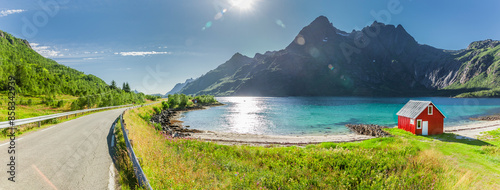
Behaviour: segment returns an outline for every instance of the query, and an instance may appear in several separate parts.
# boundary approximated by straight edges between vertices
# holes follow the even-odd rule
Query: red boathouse
[[[445,116],[431,101],[419,101],[411,100],[404,105],[402,109],[397,112],[398,118],[398,128],[405,130],[417,135],[434,135],[443,133],[444,120]]]

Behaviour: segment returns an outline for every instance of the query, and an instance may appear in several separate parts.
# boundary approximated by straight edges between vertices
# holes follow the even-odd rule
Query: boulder
[[[384,137],[391,136],[390,134],[382,130],[384,128],[389,128],[386,126],[382,126],[371,124],[346,124],[345,126],[349,128],[352,131],[358,134],[365,135],[373,136],[378,137]]]

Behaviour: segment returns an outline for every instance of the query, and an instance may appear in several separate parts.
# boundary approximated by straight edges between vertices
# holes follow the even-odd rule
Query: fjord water
[[[431,101],[446,115],[445,127],[458,125],[473,122],[468,118],[500,113],[500,99],[462,98],[385,98],[341,97],[217,97],[218,101],[227,105],[214,107],[204,110],[193,111],[184,113],[181,120],[188,126],[195,129],[224,132],[276,135],[325,134],[343,134],[350,133],[344,124],[376,124],[392,127],[397,125],[397,118],[396,114],[409,99]]]

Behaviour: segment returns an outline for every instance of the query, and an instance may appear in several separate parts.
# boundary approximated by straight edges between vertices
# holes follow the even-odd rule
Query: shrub
[[[161,124],[157,123],[154,123],[154,126],[157,131],[163,130],[162,129],[162,128]]]
[[[169,109],[169,105],[168,102],[164,101],[162,103],[162,109],[165,110]]]
[[[59,108],[64,106],[64,102],[65,101],[61,100],[59,102],[58,100],[57,107]]]
[[[78,106],[78,101],[73,101],[71,104],[71,109],[72,111],[77,110],[81,109],[80,108],[79,104]]]
[[[161,108],[159,107],[153,107],[153,108],[156,113],[156,114],[160,114],[161,112]]]
[[[23,99],[21,97],[18,103],[20,105],[26,105]]]

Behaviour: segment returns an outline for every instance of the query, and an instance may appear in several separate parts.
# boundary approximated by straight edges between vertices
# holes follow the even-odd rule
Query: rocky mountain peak
[[[235,59],[239,59],[250,58],[246,56],[241,54],[241,53],[238,52],[234,54],[230,59],[230,60]]]
[[[325,16],[319,16],[312,22],[301,30],[294,41],[285,49],[291,50],[292,49],[302,49],[306,47],[310,47],[322,43],[325,38],[332,37],[336,35],[335,33],[340,30],[335,28]]]
[[[312,22],[307,26],[302,29],[299,33],[299,35],[302,35],[308,37],[314,37],[310,35],[313,35],[321,33],[325,33],[323,34],[329,33],[333,31],[334,32],[337,30],[328,19],[324,16],[319,16]]]
[[[500,45],[500,41],[490,39],[486,39],[488,40],[478,41],[473,42],[468,46],[467,50],[475,49],[490,48],[496,47],[496,46]]]
[[[440,91],[452,85],[469,85],[473,78],[482,74],[496,76],[496,70],[498,63],[493,64],[494,56],[500,56],[500,51],[496,49],[490,49],[488,54],[482,57],[474,55],[458,60],[463,53],[442,50],[426,45],[420,45],[405,29],[402,25],[385,24],[377,21],[359,31],[353,30],[350,34],[335,28],[326,17],[320,16],[303,28],[291,43],[285,49],[272,52],[258,53],[252,58],[236,53],[229,60],[200,78],[187,85],[181,92],[187,94],[241,95],[264,96],[381,96],[454,95],[462,90]],[[500,46],[500,41],[486,40],[471,43],[468,49],[479,48],[482,52],[485,48]],[[497,85],[490,82],[485,87]]]
[[[328,18],[322,15],[318,17],[312,22],[311,23],[310,25],[329,25],[331,24]]]

